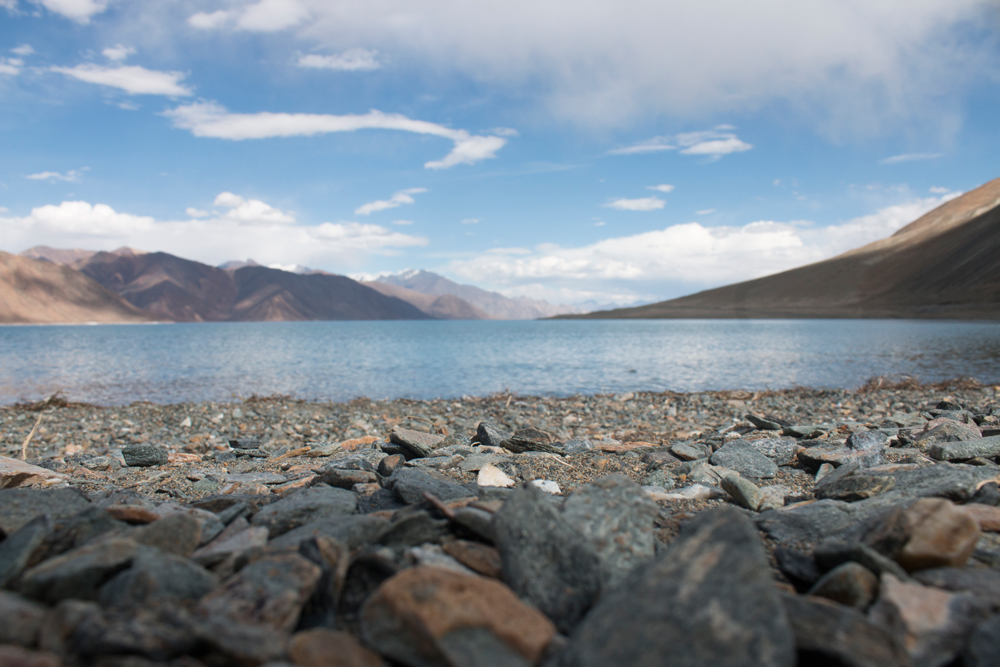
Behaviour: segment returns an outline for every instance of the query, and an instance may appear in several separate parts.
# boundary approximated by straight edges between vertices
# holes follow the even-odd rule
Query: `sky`
[[[624,305],[662,300],[811,263],[886,236],[948,199],[1000,175],[1000,4],[990,0],[705,0],[695,3],[678,0],[214,0],[0,0],[0,250],[17,253],[35,245],[108,251],[125,245],[215,264],[251,258],[264,265],[308,267],[360,277],[420,268],[504,294],[571,304]]]

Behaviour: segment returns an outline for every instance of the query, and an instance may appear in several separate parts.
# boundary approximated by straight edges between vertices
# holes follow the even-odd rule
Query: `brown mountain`
[[[141,310],[88,277],[70,268],[47,261],[0,252],[0,323],[30,323],[147,322],[157,320],[155,316]]]
[[[362,284],[375,290],[387,296],[395,297],[407,302],[434,318],[452,320],[493,319],[491,315],[462,299],[450,294],[438,295],[426,294],[394,284],[375,281],[363,281]]]
[[[563,317],[593,319],[658,318],[923,318],[1000,319],[1000,178],[946,203],[888,237],[830,259],[777,274],[650,305]]]

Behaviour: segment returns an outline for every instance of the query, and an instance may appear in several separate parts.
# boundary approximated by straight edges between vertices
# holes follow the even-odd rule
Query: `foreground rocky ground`
[[[744,392],[532,398],[507,395],[444,401],[312,403],[278,397],[233,403],[99,408],[59,399],[0,408],[4,456],[0,461],[0,665],[318,665],[506,666],[719,665],[982,666],[1000,664],[1000,389],[967,381],[925,386],[873,382],[855,391]]]

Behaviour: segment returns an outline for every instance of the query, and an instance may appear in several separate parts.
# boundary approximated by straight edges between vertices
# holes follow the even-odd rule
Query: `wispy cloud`
[[[166,72],[146,69],[140,66],[128,66],[106,67],[90,63],[86,63],[73,67],[50,67],[51,71],[58,72],[85,82],[120,89],[131,95],[160,95],[172,97],[192,96],[192,91],[180,82],[187,76],[181,72]]]
[[[943,157],[944,153],[912,153],[908,154],[903,154],[889,157],[882,160],[880,162],[888,165],[907,162],[937,159]]]
[[[610,150],[607,154],[618,155],[630,155],[675,150],[679,149],[681,154],[706,156],[712,159],[716,159],[728,154],[750,150],[754,146],[743,141],[732,131],[734,127],[730,125],[720,125],[711,130],[683,133],[671,136],[659,136],[625,147]]]
[[[466,218],[461,220],[461,224],[469,225],[472,224],[477,224],[481,221],[480,220],[479,218]]]
[[[628,146],[610,150],[608,153],[614,155],[626,155],[647,153],[676,150],[677,146],[673,145],[669,137],[653,137],[653,138],[639,143]]]
[[[696,214],[700,216],[708,215],[713,213],[717,210],[713,208],[709,208],[711,209],[704,209],[696,211]]]
[[[15,47],[9,50],[16,55],[23,57],[34,54],[35,53],[34,48],[27,44],[25,44]]]
[[[649,197],[647,198],[625,199],[624,198],[615,200],[605,205],[605,207],[625,211],[651,211],[664,208],[666,202],[656,197]]]
[[[71,170],[64,173],[50,171],[46,171],[25,176],[25,178],[33,180],[62,181],[67,182],[79,182],[82,175],[82,171],[88,170],[85,168],[80,170]]]
[[[339,55],[321,55],[315,54],[301,55],[298,60],[298,67],[317,69],[324,69],[342,71],[369,71],[376,70],[382,67],[377,57],[377,52],[361,48],[347,50]]]
[[[88,24],[91,17],[104,11],[111,4],[109,0],[30,0],[35,3],[43,6],[50,11],[61,15],[81,24]]]
[[[237,140],[300,136],[373,129],[395,130],[442,137],[455,142],[452,151],[441,160],[427,162],[424,166],[429,169],[442,169],[461,164],[474,164],[482,160],[496,157],[496,152],[506,144],[506,139],[495,136],[470,135],[468,131],[452,129],[432,122],[411,119],[400,114],[389,114],[374,110],[366,114],[346,115],[264,112],[247,114],[231,113],[219,104],[212,102],[196,102],[163,112],[179,128],[189,130],[194,136]]]
[[[675,188],[675,186],[670,184],[661,184],[659,185],[651,186],[647,186],[647,189],[665,193],[671,193]]]
[[[131,55],[135,54],[136,50],[131,47],[126,47],[120,44],[113,47],[105,48],[102,52],[103,55],[110,60],[117,62],[121,62],[127,59]]]
[[[415,201],[412,195],[425,193],[428,189],[419,187],[402,190],[395,193],[387,200],[378,200],[364,204],[353,211],[359,215],[368,215],[374,212],[396,208],[405,204],[413,204]]]

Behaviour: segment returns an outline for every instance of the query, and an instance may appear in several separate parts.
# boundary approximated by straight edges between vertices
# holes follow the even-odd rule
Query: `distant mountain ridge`
[[[564,317],[591,319],[674,318],[917,318],[1000,319],[1000,177],[943,204],[888,237],[827,260],[768,276],[650,305]]]

